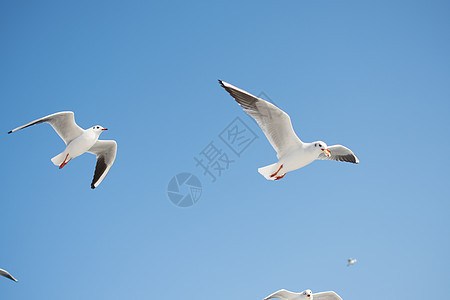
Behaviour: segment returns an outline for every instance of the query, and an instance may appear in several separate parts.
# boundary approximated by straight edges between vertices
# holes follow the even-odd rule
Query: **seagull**
[[[352,265],[357,262],[357,259],[349,258],[348,261],[347,267],[348,266]]]
[[[351,150],[341,145],[328,146],[324,141],[318,141],[310,143],[302,142],[294,132],[289,115],[274,105],[243,90],[223,81],[219,80],[221,85],[250,116],[254,118],[277,153],[278,162],[258,169],[259,173],[269,180],[278,180],[284,177],[286,173],[303,167],[311,163],[315,160],[328,160],[343,161],[358,164],[359,160]]]
[[[314,295],[310,289],[306,290],[299,293],[296,293],[288,291],[284,289],[282,289],[272,294],[265,298],[263,299],[266,300],[270,299],[293,300],[342,300],[342,298],[334,292],[332,291],[323,292],[319,293],[314,293]]]
[[[19,280],[16,279],[8,272],[6,270],[0,269],[0,276],[2,276],[12,280],[16,282]]]
[[[115,160],[117,149],[117,143],[113,140],[98,140],[101,133],[107,129],[99,125],[94,126],[85,130],[78,126],[75,121],[73,112],[69,111],[65,111],[52,114],[36,120],[14,129],[8,132],[8,134],[30,126],[42,123],[47,123],[51,125],[58,135],[62,138],[66,145],[65,150],[51,159],[52,162],[61,169],[71,160],[76,157],[88,152],[97,156],[97,161],[93,179],[91,185],[92,189],[96,188],[103,180],[109,171]]]

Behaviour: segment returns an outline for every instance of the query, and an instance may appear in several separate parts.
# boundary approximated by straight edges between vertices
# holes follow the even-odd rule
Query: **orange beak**
[[[322,149],[322,150],[325,154],[326,156],[331,157],[331,154],[329,149]]]
[[[310,298],[311,296],[312,295],[308,294],[307,297]]]
[[[102,131],[109,130],[107,128],[103,128]]]

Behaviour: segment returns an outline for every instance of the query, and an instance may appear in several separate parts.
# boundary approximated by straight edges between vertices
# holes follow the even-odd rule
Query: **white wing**
[[[334,292],[333,291],[329,291],[327,292],[315,293],[311,296],[313,296],[313,300],[342,300],[342,298]]]
[[[117,143],[113,140],[98,140],[94,145],[94,146],[89,149],[88,152],[97,155],[97,160],[96,167],[93,179],[91,186],[92,189],[96,188],[103,180],[106,176],[114,162],[116,156],[117,148]]]
[[[8,272],[2,269],[0,269],[0,276],[2,276],[17,282],[17,279],[16,279]]]
[[[82,134],[84,130],[77,125],[74,118],[74,113],[70,111],[66,111],[53,114],[36,120],[14,129],[7,133],[8,134],[30,126],[42,123],[49,123],[57,133],[64,141],[67,145],[74,139]]]
[[[358,164],[359,160],[353,152],[349,149],[344,146],[340,145],[334,145],[327,148],[331,151],[330,152],[331,156],[329,157],[322,153],[319,155],[318,159],[323,160],[331,160],[349,162]]]
[[[296,298],[300,296],[300,294],[298,293],[291,292],[284,289],[282,289],[272,294],[265,298],[263,300],[274,299],[291,300]]]
[[[225,89],[236,101],[239,105],[243,107],[245,112],[254,118],[277,153],[277,157],[279,158],[294,148],[295,148],[302,144],[302,141],[298,138],[293,129],[289,115],[274,105],[245,91],[225,82],[219,80],[219,82]]]

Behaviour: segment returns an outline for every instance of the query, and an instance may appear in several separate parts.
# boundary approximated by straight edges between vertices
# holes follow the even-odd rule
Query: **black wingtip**
[[[95,186],[92,182],[91,187],[91,189],[95,189]]]
[[[225,88],[224,84],[222,80],[218,80],[218,82],[219,82],[221,86]]]
[[[10,134],[14,131],[9,131],[8,134]]]

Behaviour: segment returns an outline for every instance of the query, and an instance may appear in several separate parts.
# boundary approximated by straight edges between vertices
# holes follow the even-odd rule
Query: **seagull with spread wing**
[[[339,295],[332,291],[323,292],[319,293],[315,293],[313,294],[311,290],[306,290],[299,293],[291,292],[284,289],[282,289],[272,294],[265,298],[263,299],[266,300],[270,299],[293,300],[342,300],[342,299]]]
[[[36,120],[14,129],[7,133],[8,134],[30,126],[42,123],[49,123],[66,144],[65,150],[50,160],[61,169],[71,160],[76,157],[88,152],[97,156],[97,161],[93,179],[91,185],[92,189],[96,188],[103,180],[109,171],[115,160],[117,149],[117,143],[113,140],[99,140],[100,134],[107,129],[97,125],[85,130],[78,126],[75,121],[73,112],[69,111],[55,113]]]
[[[221,85],[250,116],[254,118],[277,153],[278,162],[258,169],[259,173],[269,180],[278,180],[284,177],[286,173],[303,167],[311,163],[315,160],[328,160],[343,161],[358,164],[359,160],[351,150],[341,145],[327,146],[323,141],[318,141],[310,143],[302,142],[294,132],[289,115],[274,105],[232,85],[223,81],[219,80]]]
[[[347,266],[349,266],[355,264],[357,261],[357,259],[349,258],[348,261]]]

